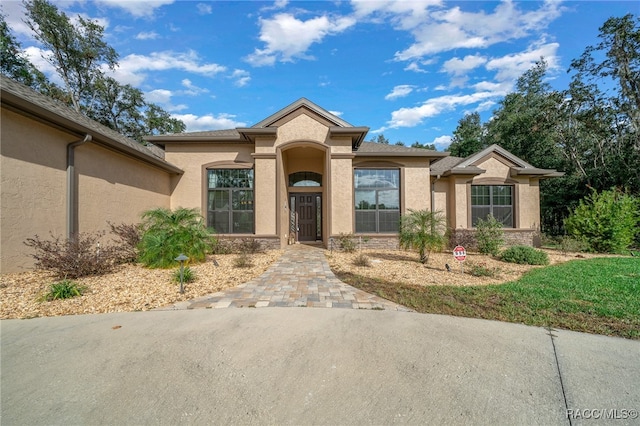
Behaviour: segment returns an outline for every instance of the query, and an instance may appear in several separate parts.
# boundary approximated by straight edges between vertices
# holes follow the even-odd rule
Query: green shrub
[[[511,263],[535,265],[545,265],[549,264],[549,259],[547,253],[529,246],[516,245],[508,248],[501,253],[500,258],[503,261]]]
[[[48,301],[60,299],[66,299],[71,298],[82,295],[85,290],[85,287],[81,286],[77,283],[71,280],[67,279],[62,280],[51,284],[48,291],[43,298]]]
[[[195,281],[196,277],[194,270],[187,266],[183,268],[183,283],[187,283]],[[174,271],[173,276],[173,281],[179,283],[180,283],[180,268],[179,268]]]
[[[158,208],[144,213],[142,227],[143,232],[139,248],[139,260],[148,267],[155,268],[167,268],[175,266],[177,263],[174,259],[182,253],[188,257],[190,262],[203,262],[212,243],[212,237],[207,230],[204,224],[204,220],[196,209],[179,208],[174,211],[162,208]]]
[[[559,238],[560,249],[562,253],[573,252],[581,252],[589,250],[589,244],[582,240],[566,235]]]
[[[501,247],[504,242],[504,233],[502,227],[502,223],[498,221],[491,215],[487,215],[487,220],[479,219],[476,225],[476,229],[475,238],[476,238],[478,251],[483,254],[489,254],[493,256],[498,256]]]
[[[436,212],[425,210],[413,210],[409,209],[407,214],[403,215],[400,219],[399,243],[402,248],[417,250],[419,255],[420,261],[424,264],[428,263],[429,255],[432,251],[441,251],[446,241],[445,234],[445,219],[441,212]]]
[[[34,249],[35,253],[31,255],[35,260],[35,268],[54,272],[58,279],[77,278],[85,276],[106,274],[111,271],[120,261],[118,251],[114,246],[100,245],[99,241],[105,234],[101,232],[97,233],[80,233],[71,239],[63,239],[51,235],[51,239],[45,241],[36,235],[32,238],[28,238],[23,244]]]
[[[357,247],[356,241],[353,235],[351,234],[340,233],[338,237],[338,242],[340,249],[346,252],[350,253],[355,251]]]
[[[565,221],[565,226],[569,234],[587,243],[592,251],[604,253],[618,253],[623,252],[632,245],[640,226],[640,201],[636,198],[617,189],[613,189],[600,192],[594,190],[591,195],[580,201],[578,206]]]

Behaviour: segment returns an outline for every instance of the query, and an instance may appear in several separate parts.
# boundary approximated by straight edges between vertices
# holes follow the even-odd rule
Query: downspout
[[[78,209],[76,196],[77,192],[77,186],[75,174],[75,148],[92,140],[92,136],[90,134],[86,134],[83,140],[70,143],[67,146],[67,196],[66,215],[67,219],[66,236],[68,240],[74,239],[77,232],[76,226]]]
[[[439,174],[438,174],[431,184],[431,212],[434,212],[435,206],[435,199],[434,201],[435,195],[435,182],[440,179],[441,175]]]

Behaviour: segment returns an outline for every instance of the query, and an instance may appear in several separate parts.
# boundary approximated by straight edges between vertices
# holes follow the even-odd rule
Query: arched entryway
[[[327,209],[326,205],[328,176],[326,172],[327,150],[324,145],[310,142],[297,142],[282,148],[282,176],[285,184],[281,187],[286,196],[288,211],[288,220],[285,228],[289,243],[308,243],[323,242],[327,233]]]

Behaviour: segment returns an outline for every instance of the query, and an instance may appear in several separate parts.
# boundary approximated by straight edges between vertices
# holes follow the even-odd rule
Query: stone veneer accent
[[[366,249],[396,250],[399,248],[398,238],[396,235],[382,236],[360,235],[356,234],[352,236],[357,246]],[[339,245],[338,236],[333,236],[333,250],[340,250]],[[331,249],[331,243],[330,241],[328,249]]]
[[[523,245],[537,247],[541,247],[541,239],[539,231],[532,229],[503,229],[504,233],[504,246],[508,247],[516,245]],[[450,248],[456,245],[462,245],[468,250],[476,250],[476,242],[474,236],[475,230],[464,229],[450,230],[449,243]]]

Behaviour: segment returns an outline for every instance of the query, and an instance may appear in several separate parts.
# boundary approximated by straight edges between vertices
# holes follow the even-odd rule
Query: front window
[[[354,174],[355,204],[355,229],[357,233],[394,233],[398,231],[398,224],[400,216],[400,174],[398,169],[355,169]]]
[[[208,207],[207,226],[214,229],[218,233],[222,234],[245,233],[254,233],[254,208],[253,204],[254,196],[253,186],[254,182],[254,173],[252,169],[214,169],[208,171]]]
[[[472,226],[475,227],[479,219],[486,220],[488,215],[492,215],[498,222],[502,223],[504,227],[512,228],[514,226],[513,213],[513,187],[508,185],[471,185],[471,192],[472,220]]]

